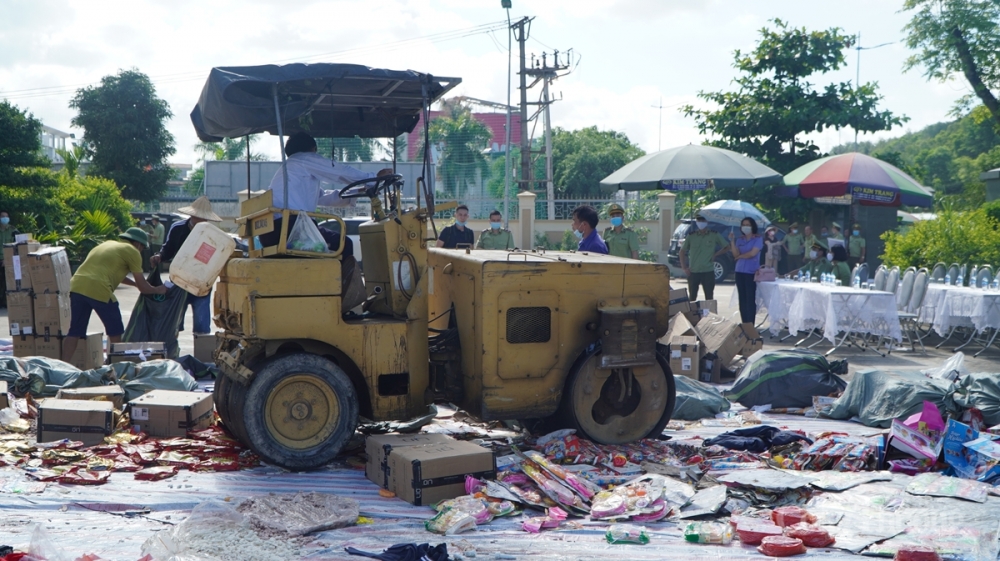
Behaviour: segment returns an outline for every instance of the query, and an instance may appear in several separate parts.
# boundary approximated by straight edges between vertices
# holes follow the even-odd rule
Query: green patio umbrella
[[[724,189],[729,188],[738,189],[765,186],[781,182],[781,175],[774,170],[748,157],[729,150],[703,145],[686,145],[648,154],[620,168],[600,182],[602,190],[612,192],[620,189],[628,191],[649,190],[694,191],[712,187]]]

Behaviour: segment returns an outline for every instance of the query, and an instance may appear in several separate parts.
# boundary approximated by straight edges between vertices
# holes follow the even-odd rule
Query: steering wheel
[[[370,198],[377,196],[380,191],[389,185],[403,179],[402,175],[398,174],[387,174],[382,176],[363,179],[350,183],[340,190],[339,195],[342,199],[357,198],[365,196]],[[366,188],[354,189],[365,184],[371,184]]]

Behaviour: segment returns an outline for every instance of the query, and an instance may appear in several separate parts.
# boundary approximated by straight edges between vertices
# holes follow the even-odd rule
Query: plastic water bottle
[[[809,271],[808,270],[805,274],[805,282],[810,282],[811,280],[811,272]]]
[[[801,282],[802,280],[803,274],[801,270],[800,269],[797,273],[797,277],[796,278],[797,282]]]
[[[956,286],[960,286],[958,287],[964,286],[964,277],[962,272],[960,271],[958,274],[956,281]]]
[[[949,285],[951,285],[951,277],[950,273],[946,273],[945,277],[944,278],[944,284]]]
[[[988,285],[988,278],[984,277],[980,283],[980,287],[984,290],[987,289]]]
[[[858,289],[860,288],[860,278],[856,276],[855,276],[853,280],[853,285],[852,283],[853,288]]]

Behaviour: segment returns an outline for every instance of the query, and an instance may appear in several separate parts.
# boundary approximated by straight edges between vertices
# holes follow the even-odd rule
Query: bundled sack
[[[957,388],[953,397],[956,403],[960,408],[967,409],[975,408],[981,411],[983,419],[987,426],[1000,425],[1000,374],[994,373],[970,373],[962,377],[957,383]]]
[[[857,371],[843,394],[824,415],[834,419],[851,419],[855,417],[865,426],[888,428],[894,419],[901,419],[922,411],[924,401],[929,401],[935,404],[943,416],[959,412],[954,396],[957,386],[948,379],[932,379],[917,371],[910,372],[900,371],[884,371],[873,369]]]
[[[167,358],[176,359],[179,354],[178,334],[180,330],[188,295],[184,290],[177,286],[170,286],[165,295],[140,294],[134,307],[123,337],[123,342],[164,342]],[[148,282],[154,286],[162,285],[158,269],[149,275]]]
[[[675,376],[676,400],[671,419],[691,421],[707,418],[714,418],[717,414],[730,409],[730,403],[716,388],[685,376]]]
[[[848,385],[839,375],[847,372],[847,361],[829,362],[823,355],[809,350],[786,350],[758,351],[749,357],[740,372],[732,388],[724,395],[731,401],[735,401],[748,408],[768,404],[775,408],[804,408],[813,406],[813,396],[827,396],[842,392]]]

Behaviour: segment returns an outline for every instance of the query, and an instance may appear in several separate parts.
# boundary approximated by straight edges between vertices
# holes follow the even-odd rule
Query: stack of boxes
[[[61,358],[62,340],[68,333],[71,320],[70,289],[71,272],[67,253],[64,248],[43,246],[28,234],[17,235],[16,243],[5,245],[3,251],[7,288],[8,316],[11,334],[14,341],[14,355],[18,357],[39,356],[57,359]],[[82,338],[70,363],[83,371],[99,367],[104,363],[103,333],[97,332]]]

